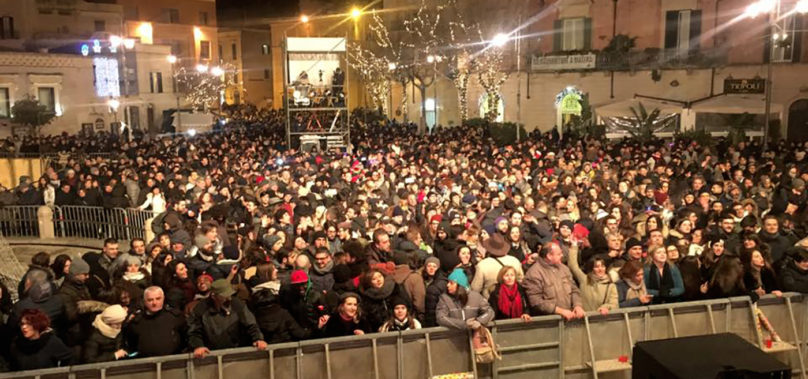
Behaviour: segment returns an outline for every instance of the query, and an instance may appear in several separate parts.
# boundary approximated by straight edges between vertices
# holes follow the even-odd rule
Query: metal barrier
[[[622,362],[621,356],[630,357],[633,344],[638,341],[727,332],[735,333],[791,366],[795,375],[805,379],[805,364],[808,300],[801,294],[790,293],[781,298],[766,296],[757,305],[767,316],[784,341],[769,347],[757,332],[753,305],[748,297],[619,309],[606,316],[593,313],[581,320],[565,322],[558,316],[535,317],[530,323],[517,320],[497,321],[492,328],[504,358],[491,365],[476,365],[472,358],[468,333],[442,328],[433,328],[393,333],[375,334],[271,345],[268,351],[258,352],[253,347],[213,351],[209,357],[198,360],[187,354],[11,373],[0,378],[64,378],[87,377],[115,378],[122,377],[155,378],[219,378],[241,377],[354,379],[359,378],[428,378],[455,373],[466,373],[466,377],[521,378],[596,378],[609,371],[609,377],[630,378],[631,362]]]
[[[38,206],[0,206],[0,233],[4,236],[11,236],[34,237],[39,236],[39,226],[37,213],[40,207]]]
[[[145,238],[145,226],[146,220],[154,216],[153,212],[134,209],[110,208],[82,206],[62,206],[57,208],[57,212],[55,216],[57,224],[56,234],[60,237],[94,238],[92,239],[112,238],[123,240],[130,240],[134,238]]]

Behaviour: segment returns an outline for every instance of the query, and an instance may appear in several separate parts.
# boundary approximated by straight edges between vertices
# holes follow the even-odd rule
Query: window
[[[0,88],[0,118],[8,118],[11,116],[10,109],[10,103],[9,88]]]
[[[49,112],[55,112],[55,89],[52,87],[39,87],[37,93],[37,98],[40,104],[44,105]]]
[[[268,69],[264,69],[264,79],[270,79],[270,70]]]
[[[269,55],[269,46],[266,44],[262,44],[261,49],[262,55]]]
[[[783,18],[782,20],[778,21],[778,28],[775,28],[773,34],[768,33],[771,37],[766,38],[767,44],[764,54],[770,50],[770,56],[763,56],[766,63],[770,57],[773,62],[799,62],[802,38],[802,18],[792,14]]]
[[[1,25],[0,23],[0,39],[12,39],[16,38],[16,33],[14,29],[14,18],[7,16],[0,18]]]
[[[103,20],[95,20],[94,23],[94,28],[96,32],[104,32],[105,30],[105,21]]]
[[[208,41],[200,41],[200,59],[210,59],[210,53],[211,55],[210,48],[210,42]]]
[[[158,72],[150,72],[150,93],[163,93],[163,88],[162,73]]]
[[[554,41],[554,51],[568,51],[591,50],[591,18],[571,18],[567,19],[556,20],[554,29],[556,30]]]
[[[231,46],[232,54],[232,58],[233,60],[237,60],[237,46],[234,42]]]
[[[127,20],[138,20],[139,18],[139,10],[137,6],[133,6],[124,6],[124,19]]]
[[[698,51],[700,45],[701,23],[701,10],[675,10],[666,12],[666,18],[664,48],[676,55],[683,54],[687,54],[694,51]]]
[[[163,18],[165,22],[173,24],[177,24],[180,22],[179,19],[179,9],[167,8],[163,10]]]
[[[208,13],[203,11],[204,12],[199,12],[199,23],[202,25],[208,25]]]

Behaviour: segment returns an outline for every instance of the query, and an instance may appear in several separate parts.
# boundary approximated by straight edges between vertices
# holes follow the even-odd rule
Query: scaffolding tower
[[[347,104],[349,89],[346,37],[285,37],[284,42],[284,103],[286,111],[286,127],[287,147],[308,151],[314,150],[318,151],[338,149],[350,151],[350,115]]]

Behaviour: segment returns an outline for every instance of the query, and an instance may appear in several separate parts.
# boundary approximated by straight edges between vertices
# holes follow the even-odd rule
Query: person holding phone
[[[120,305],[113,305],[107,307],[101,314],[97,315],[93,324],[94,329],[84,346],[82,357],[83,363],[94,363],[119,360],[127,357],[130,353],[123,349],[123,338],[121,334],[121,327],[127,316],[127,311]]]

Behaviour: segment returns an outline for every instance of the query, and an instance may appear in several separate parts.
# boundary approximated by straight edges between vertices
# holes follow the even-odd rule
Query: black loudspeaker
[[[791,378],[791,368],[735,334],[725,333],[721,334],[639,342],[633,348],[632,379],[702,379],[712,379],[716,378],[729,379],[772,379]]]

